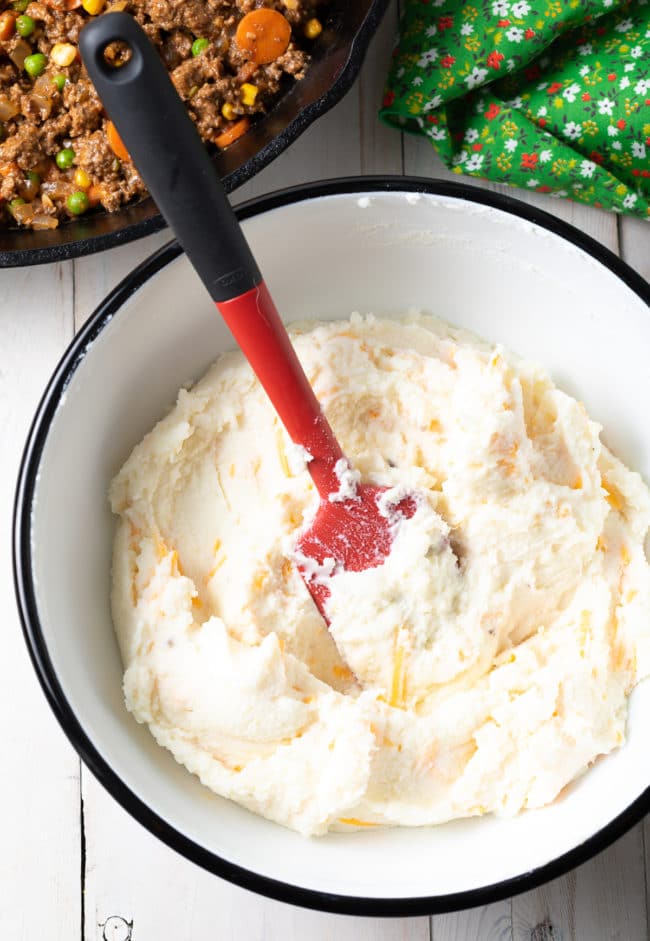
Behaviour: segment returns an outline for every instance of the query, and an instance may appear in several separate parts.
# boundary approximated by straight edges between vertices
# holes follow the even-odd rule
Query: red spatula
[[[310,528],[301,534],[297,547],[302,558],[298,568],[322,614],[328,594],[327,584],[313,575],[321,567],[359,571],[381,565],[391,549],[393,523],[400,514],[407,517],[415,513],[415,500],[409,496],[387,511],[379,501],[386,488],[360,483],[350,488],[350,496],[341,487],[349,466],[312,390],[209,157],[157,53],[136,21],[126,13],[110,13],[94,19],[81,32],[79,42],[82,59],[103,103],[152,196],[199,275],[274,406],[291,439],[312,455],[307,467],[322,500]],[[117,69],[104,58],[105,47],[114,41],[125,42],[132,52],[128,61]]]

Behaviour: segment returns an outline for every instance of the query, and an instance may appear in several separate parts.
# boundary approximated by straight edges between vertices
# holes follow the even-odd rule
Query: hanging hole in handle
[[[131,60],[133,53],[131,48],[128,43],[122,40],[114,40],[107,44],[103,50],[102,55],[103,60],[107,67],[112,70],[117,70],[121,68]]]

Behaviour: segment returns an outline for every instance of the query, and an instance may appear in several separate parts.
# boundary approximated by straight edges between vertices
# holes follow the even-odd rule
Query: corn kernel
[[[57,43],[51,48],[50,56],[51,60],[59,67],[66,67],[71,65],[75,59],[77,54],[77,49],[73,44],[67,43]]]
[[[105,5],[105,0],[82,0],[82,6],[85,11],[89,14],[95,16],[102,12]]]
[[[74,182],[79,188],[84,190],[89,188],[91,185],[91,180],[88,174],[83,169],[79,168],[74,172]]]
[[[232,104],[226,101],[222,107],[221,112],[223,116],[226,120],[231,121],[236,117],[236,112]]]
[[[304,31],[306,38],[312,40],[317,38],[321,33],[323,28],[321,22],[316,18],[312,18],[305,24]]]
[[[296,10],[298,7],[298,0],[283,0],[285,8],[286,8],[290,10]]]
[[[240,88],[240,94],[244,105],[249,106],[254,105],[258,92],[258,87],[249,83],[243,83]]]

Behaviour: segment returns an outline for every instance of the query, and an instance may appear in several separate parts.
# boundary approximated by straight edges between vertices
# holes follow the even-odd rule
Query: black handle
[[[80,32],[79,47],[84,63],[102,101],[153,198],[215,301],[220,302],[237,297],[261,283],[261,275],[205,148],[155,49],[133,17],[123,11],[98,16]],[[113,41],[125,42],[132,52],[129,60],[118,68],[111,66],[104,57],[105,48]]]

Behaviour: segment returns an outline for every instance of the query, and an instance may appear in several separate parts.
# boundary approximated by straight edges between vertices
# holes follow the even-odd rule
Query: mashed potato
[[[295,537],[315,512],[318,498],[307,471],[307,454],[292,445],[240,353],[224,354],[195,388],[180,391],[176,407],[135,449],[111,485],[112,508],[120,516],[114,547],[112,611],[125,665],[124,689],[127,707],[180,762],[217,793],[304,834],[372,825],[424,825],[489,812],[510,814],[551,802],[573,778],[624,741],[628,693],[650,670],[650,569],[643,548],[650,521],[650,493],[638,474],[629,471],[608,451],[582,405],[557,389],[543,370],[426,315],[391,321],[353,316],[350,321],[306,325],[292,330],[298,354],[340,442],[364,480],[419,494],[416,515],[396,526],[394,548],[382,567],[360,573],[334,572],[328,579],[327,628],[295,567]]]

